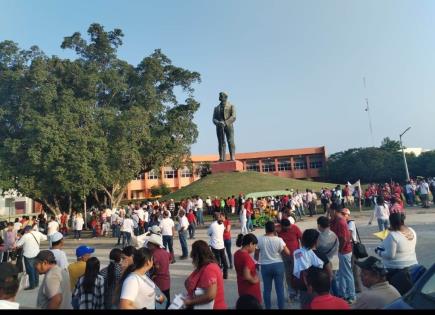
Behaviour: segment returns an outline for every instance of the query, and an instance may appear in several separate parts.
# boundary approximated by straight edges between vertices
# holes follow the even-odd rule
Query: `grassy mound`
[[[198,195],[204,198],[211,196],[227,197],[233,195],[237,196],[240,193],[246,194],[256,192],[271,191],[291,189],[302,191],[308,188],[318,192],[323,187],[334,187],[334,184],[286,178],[255,172],[234,172],[232,173],[220,173],[209,175],[173,193],[164,196],[163,199],[173,198],[174,200],[178,200]]]

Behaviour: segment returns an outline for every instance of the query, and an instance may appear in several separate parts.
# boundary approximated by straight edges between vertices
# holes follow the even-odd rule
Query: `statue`
[[[235,107],[227,101],[228,97],[227,93],[221,92],[219,95],[220,104],[214,108],[213,118],[213,122],[216,126],[217,137],[218,139],[220,162],[225,161],[226,152],[226,148],[225,137],[226,137],[228,144],[230,155],[230,160],[234,162],[235,158],[234,129],[233,124],[236,119]]]

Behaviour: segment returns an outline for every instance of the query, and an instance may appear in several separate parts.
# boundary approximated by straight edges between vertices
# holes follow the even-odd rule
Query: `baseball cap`
[[[80,245],[76,250],[76,256],[79,258],[85,255],[85,254],[89,254],[94,253],[95,249],[91,247],[89,247],[85,245]]]
[[[57,242],[61,240],[62,238],[63,240],[63,236],[62,233],[58,232],[55,232],[51,237],[51,241],[53,242]]]
[[[16,266],[10,263],[4,262],[2,263],[0,263],[0,281],[4,281],[6,279],[11,277],[18,276],[19,272]]]
[[[48,261],[46,262],[52,263],[56,263],[56,260],[54,255],[52,251],[48,250],[43,250],[38,253],[38,255],[34,258],[35,260],[35,262]]]
[[[363,261],[358,261],[357,259],[354,263],[362,269],[369,270],[380,273],[384,275],[388,272],[386,270],[384,265],[381,260],[373,256],[369,256],[368,258]]]
[[[350,215],[350,210],[348,208],[344,208],[340,211],[344,214]]]

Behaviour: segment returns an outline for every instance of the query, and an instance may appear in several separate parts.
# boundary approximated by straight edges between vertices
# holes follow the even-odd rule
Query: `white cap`
[[[156,245],[160,247],[161,248],[163,248],[162,236],[156,234],[152,234],[147,238],[147,242],[145,243],[151,243]]]
[[[62,233],[58,232],[56,232],[52,235],[51,236],[51,241],[53,242],[57,242],[61,240],[62,238],[63,240],[63,236]]]

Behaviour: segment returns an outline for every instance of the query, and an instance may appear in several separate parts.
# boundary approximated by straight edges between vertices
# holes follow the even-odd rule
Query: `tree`
[[[381,147],[380,148],[389,152],[397,152],[401,150],[401,146],[399,141],[393,140],[392,140],[388,137],[387,137],[383,139],[381,143]]]

